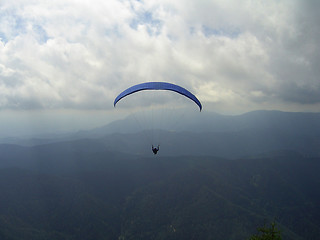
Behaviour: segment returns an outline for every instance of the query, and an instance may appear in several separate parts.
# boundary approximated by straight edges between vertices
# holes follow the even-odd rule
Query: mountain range
[[[27,139],[2,139],[2,143],[10,143],[25,146],[32,146],[58,142],[70,142],[82,139],[87,139],[87,148],[94,148],[98,146],[114,151],[138,155],[146,155],[150,154],[151,145],[160,145],[162,155],[167,156],[194,155],[223,157],[228,158],[249,157],[272,152],[287,151],[295,152],[307,156],[320,156],[320,113],[293,113],[274,111],[256,111],[236,116],[226,116],[213,113],[202,113],[189,112],[177,115],[181,117],[180,121],[173,117],[172,112],[159,124],[160,116],[146,114],[142,117],[130,115],[126,119],[115,121],[107,125],[94,129],[61,135]],[[153,122],[153,127],[148,126],[142,122]]]
[[[284,239],[294,239],[298,240],[317,239],[320,233],[320,213],[318,205],[320,201],[320,186],[319,125],[320,115],[316,113],[290,113],[271,111],[257,111],[238,116],[224,116],[212,113],[183,115],[184,123],[170,129],[145,129],[139,130],[133,126],[133,121],[140,122],[139,116],[131,116],[127,118],[96,129],[46,138],[22,139],[13,139],[0,145],[0,239],[14,240],[19,239],[69,239],[222,239],[238,240],[247,238],[256,232],[256,228],[272,221],[276,222]],[[150,146],[155,138],[162,141],[158,155],[153,155]]]

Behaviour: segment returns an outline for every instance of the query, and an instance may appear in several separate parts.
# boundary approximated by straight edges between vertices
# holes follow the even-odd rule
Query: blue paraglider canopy
[[[202,108],[202,105],[195,95],[194,95],[189,91],[182,87],[171,83],[165,82],[146,82],[144,83],[138,84],[131,87],[130,87],[122,92],[115,98],[114,103],[114,107],[115,107],[118,101],[127,96],[136,92],[144,90],[166,90],[173,91],[182,95],[190,99],[197,104],[201,112]]]

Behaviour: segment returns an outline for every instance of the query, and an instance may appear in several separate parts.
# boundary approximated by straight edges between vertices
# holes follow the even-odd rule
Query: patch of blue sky
[[[148,33],[152,36],[155,35],[159,35],[163,24],[160,20],[153,18],[152,12],[146,11],[144,12],[138,13],[136,18],[133,19],[130,24],[130,27],[136,30],[139,25],[145,25],[147,28]]]
[[[0,31],[0,41],[4,43],[7,43],[8,41],[8,37],[7,39],[6,34]]]
[[[0,29],[0,37],[2,40],[2,41],[6,43],[17,36],[21,34],[27,33],[26,32],[26,24],[24,20],[20,17],[17,15],[14,14],[10,15],[7,12],[0,16],[0,20],[2,24],[3,28],[4,29]],[[1,11],[0,13],[1,15]]]
[[[48,39],[50,39],[47,33],[44,28],[40,25],[35,24],[32,28],[34,33],[35,33],[37,41],[40,43],[46,43]]]
[[[201,29],[203,33],[206,37],[217,36],[223,37],[236,38],[241,34],[241,31],[239,29],[227,28],[211,28],[205,25],[202,25],[202,29]],[[194,29],[191,29],[191,34],[193,30],[194,32]]]
[[[114,25],[114,26],[106,28],[104,30],[105,35],[108,37],[117,36],[115,37],[121,38],[122,36],[121,31],[119,31],[119,27],[118,25]]]
[[[0,22],[2,23],[3,29],[0,29],[0,38],[2,42],[6,43],[11,40],[17,37],[17,36],[27,34],[30,30],[30,23],[32,26],[31,31],[32,31],[36,38],[38,42],[42,43],[46,42],[49,38],[46,32],[41,25],[35,24],[34,24],[27,19],[24,18],[16,14],[15,12],[11,11],[1,12],[0,10]]]

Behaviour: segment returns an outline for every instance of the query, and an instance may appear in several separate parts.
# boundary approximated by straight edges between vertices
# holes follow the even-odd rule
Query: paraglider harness
[[[159,150],[159,144],[157,148],[155,148],[152,144],[152,150],[155,155],[156,155]]]

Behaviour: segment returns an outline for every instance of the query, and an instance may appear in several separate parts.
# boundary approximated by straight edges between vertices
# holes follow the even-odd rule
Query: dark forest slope
[[[73,147],[56,144],[55,147],[48,145],[30,149],[11,145],[2,146],[0,177],[0,238],[5,239],[118,239],[193,239],[246,239],[256,231],[256,227],[275,219],[283,232],[284,239],[316,239],[320,232],[320,212],[318,206],[320,199],[320,179],[319,175],[320,159],[304,157],[290,152],[274,153],[260,157],[229,160],[212,157],[141,157],[125,155],[104,150],[83,148],[84,140],[73,143]]]

